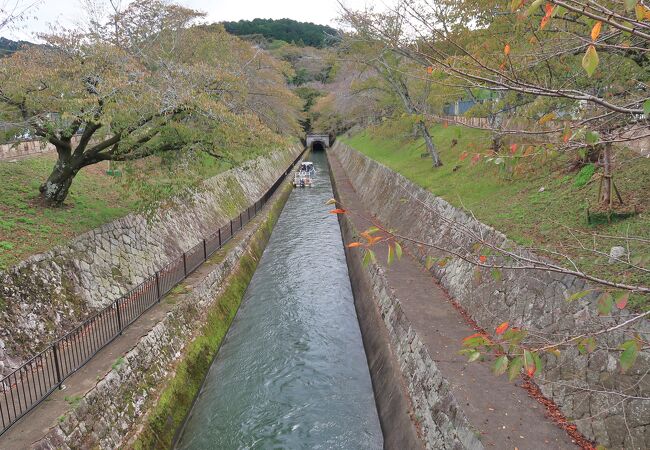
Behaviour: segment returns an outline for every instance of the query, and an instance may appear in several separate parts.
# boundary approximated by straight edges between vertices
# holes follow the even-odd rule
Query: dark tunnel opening
[[[312,144],[312,150],[315,151],[324,151],[325,149],[323,142],[319,141],[314,141]]]

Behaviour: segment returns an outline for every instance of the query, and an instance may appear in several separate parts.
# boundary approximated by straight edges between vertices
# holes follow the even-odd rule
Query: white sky
[[[208,13],[207,22],[213,22],[260,18],[270,18],[277,19],[284,18],[335,26],[335,20],[338,15],[339,7],[337,0],[177,0],[174,2]],[[12,39],[21,39],[35,41],[34,33],[49,31],[50,23],[61,23],[70,26],[84,14],[78,0],[43,0],[37,8],[31,11],[29,17],[18,30],[4,30],[0,35]],[[365,5],[382,4],[384,0],[342,0],[345,5],[354,9],[363,9]]]

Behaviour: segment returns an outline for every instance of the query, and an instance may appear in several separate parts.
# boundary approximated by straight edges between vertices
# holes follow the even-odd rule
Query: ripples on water
[[[333,196],[324,152],[312,154],[312,160],[318,169],[315,187],[294,190],[285,206],[231,328],[209,373],[178,444],[177,449],[245,449],[249,448],[370,449],[382,448],[382,439],[370,379],[357,321],[338,222],[325,202]]]

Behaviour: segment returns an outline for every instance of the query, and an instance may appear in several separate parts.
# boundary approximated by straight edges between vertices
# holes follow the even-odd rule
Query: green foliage
[[[581,168],[575,179],[574,186],[579,188],[585,186],[591,179],[595,171],[595,166],[593,163],[589,163]]]
[[[112,365],[112,369],[115,370],[119,369],[124,363],[125,361],[124,357],[118,357]]]
[[[336,36],[337,31],[329,26],[320,25],[288,19],[280,19],[278,20],[257,18],[253,20],[242,20],[235,22],[223,22],[225,29],[230,33],[238,36],[257,35],[261,35],[270,40],[279,40],[287,42],[321,48],[332,44],[333,42],[329,36]]]
[[[68,404],[74,408],[76,408],[80,403],[83,397],[79,395],[73,395],[71,396],[65,396],[64,399]]]

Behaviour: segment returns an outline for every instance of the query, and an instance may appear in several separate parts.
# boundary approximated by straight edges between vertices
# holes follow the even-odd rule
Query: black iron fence
[[[242,229],[263,207],[292,170],[301,157],[302,152],[259,200],[187,251],[148,278],[128,293],[94,315],[70,332],[57,340],[0,381],[0,435],[47,397],[51,393],[62,385],[63,381],[78,370],[99,351],[120,335],[122,331],[158,302],[176,285],[183,280],[232,238],[234,233]]]

